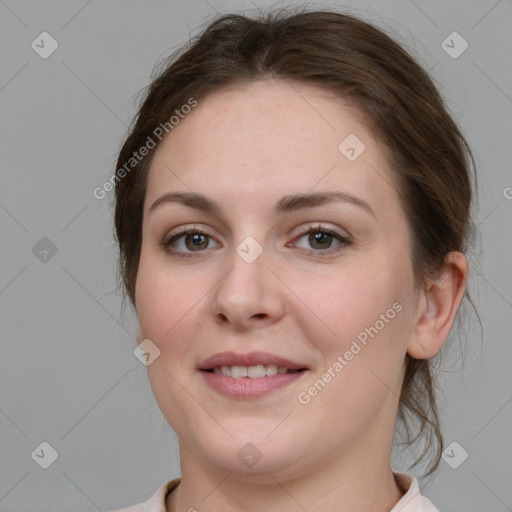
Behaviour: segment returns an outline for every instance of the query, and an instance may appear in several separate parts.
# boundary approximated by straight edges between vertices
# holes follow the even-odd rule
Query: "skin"
[[[391,447],[406,353],[418,358],[430,358],[440,350],[448,334],[465,290],[468,263],[461,253],[450,253],[443,272],[424,288],[414,287],[408,221],[401,207],[383,147],[354,106],[312,86],[272,80],[221,90],[202,100],[157,148],[149,173],[144,210],[142,248],[135,295],[141,339],[149,338],[162,353],[147,369],[151,385],[162,414],[179,436],[182,472],[181,485],[167,497],[167,510],[230,511],[251,510],[321,510],[389,512],[403,494],[394,481],[390,464]],[[308,366],[299,380],[267,396],[253,400],[229,399],[210,388],[196,367],[209,356],[223,351],[266,351]],[[358,334],[374,324],[396,302],[403,307],[306,406],[298,402],[298,393],[306,391],[349,347]],[[374,215],[352,203],[334,202],[276,215],[274,205],[286,194],[341,191],[368,202]],[[217,214],[210,214],[170,201],[150,210],[151,205],[167,192],[193,192],[207,196],[220,206]],[[183,237],[174,240],[174,249],[192,256],[181,258],[162,245],[181,226],[210,236],[199,251]],[[352,163],[337,148],[349,134],[355,134],[365,145],[365,151]],[[248,235],[254,238],[264,251],[253,263],[247,263],[235,250]],[[308,239],[307,227],[313,231],[334,230],[351,242],[346,245],[334,237],[317,246]],[[253,467],[245,467],[236,453],[250,441],[263,456]]]

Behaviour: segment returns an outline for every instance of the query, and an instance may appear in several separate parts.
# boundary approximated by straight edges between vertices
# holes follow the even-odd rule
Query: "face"
[[[162,413],[179,436],[182,455],[254,480],[269,471],[283,479],[306,473],[326,464],[368,464],[391,443],[408,339],[414,329],[415,298],[407,219],[402,209],[382,144],[372,135],[354,106],[311,86],[268,80],[215,93],[199,103],[156,149],[148,178],[144,210],[142,246],[135,298],[142,339],[149,339],[161,353],[148,367],[149,380]]]

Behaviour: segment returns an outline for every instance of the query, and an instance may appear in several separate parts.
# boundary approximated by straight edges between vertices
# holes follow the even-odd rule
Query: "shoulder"
[[[147,501],[124,508],[110,511],[108,512],[166,512],[165,503],[166,496],[178,486],[180,482],[180,478],[165,482]]]
[[[400,500],[393,508],[390,512],[440,512],[432,503],[429,499],[421,495],[417,479],[413,476],[405,473],[393,472],[395,480],[404,493],[404,494]]]

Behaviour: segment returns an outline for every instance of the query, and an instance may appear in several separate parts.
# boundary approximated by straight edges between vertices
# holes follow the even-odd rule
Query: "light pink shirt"
[[[394,472],[395,480],[405,493],[400,500],[389,512],[439,512],[439,510],[433,505],[429,499],[421,495],[417,479],[414,476],[403,473]],[[178,486],[180,479],[175,479],[164,484],[155,492],[151,498],[143,503],[138,504],[112,512],[166,512],[165,504],[166,496],[174,489]]]

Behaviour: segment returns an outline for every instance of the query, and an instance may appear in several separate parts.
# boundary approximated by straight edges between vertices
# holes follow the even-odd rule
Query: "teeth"
[[[257,366],[252,366],[248,367],[248,369],[247,373],[250,378],[260,378],[265,376],[266,374],[266,370],[264,366],[262,365],[255,365]]]
[[[240,378],[247,377],[248,372],[246,366],[232,366],[231,369],[231,377],[236,378]]]
[[[267,376],[271,376],[277,374],[278,369],[277,365],[267,365],[266,368],[266,374]]]
[[[213,373],[222,375],[238,379],[247,377],[252,378],[261,378],[267,376],[272,376],[278,374],[284,374],[288,373],[288,369],[285,367],[279,367],[273,364],[269,365],[257,364],[259,365],[245,366],[222,366],[213,368]]]

